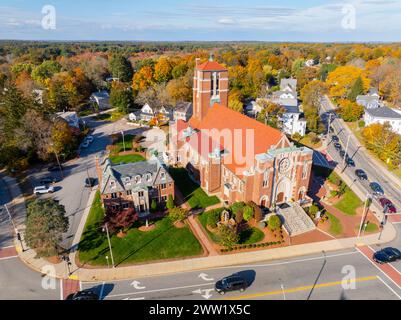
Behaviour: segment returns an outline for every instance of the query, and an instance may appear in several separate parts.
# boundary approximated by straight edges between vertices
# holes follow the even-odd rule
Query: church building
[[[216,195],[228,204],[238,201],[252,201],[263,207],[271,207],[276,204],[293,201],[300,201],[305,200],[310,181],[312,165],[313,151],[306,147],[296,147],[282,132],[228,108],[229,80],[228,70],[211,59],[201,65],[197,58],[194,76],[193,95],[193,114],[189,121],[177,120],[170,127],[170,133],[168,155],[170,164],[185,167],[193,180],[197,182],[210,195]]]

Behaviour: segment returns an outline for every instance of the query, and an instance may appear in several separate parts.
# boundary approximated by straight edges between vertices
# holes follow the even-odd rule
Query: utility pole
[[[106,234],[107,234],[108,242],[111,258],[113,268],[115,268],[115,266],[113,254],[111,244],[108,228],[108,224],[106,222],[105,226]]]
[[[329,142],[329,138],[331,123],[332,113],[330,113],[329,116],[328,128],[327,133],[326,139],[327,143]]]
[[[348,149],[351,136],[352,135],[348,135],[346,147],[345,152],[343,159],[343,164],[342,162],[343,167],[345,165],[345,161],[348,154]]]
[[[60,171],[62,179],[64,179],[63,171],[60,163],[58,155],[55,149],[53,144],[52,144],[54,155],[55,153],[56,158]]]
[[[359,230],[357,238],[359,238],[361,235],[362,230],[363,226],[363,223],[365,219],[367,211],[368,207],[367,209],[368,202],[371,200],[369,192],[366,196],[366,200],[364,204],[364,208],[361,219]]]

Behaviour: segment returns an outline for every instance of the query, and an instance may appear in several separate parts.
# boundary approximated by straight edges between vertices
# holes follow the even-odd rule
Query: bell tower
[[[198,121],[202,121],[211,107],[216,103],[217,103],[228,108],[228,91],[229,85],[228,74],[228,70],[213,60],[212,54],[208,61],[202,64],[198,64],[200,59],[196,59],[196,64],[194,76],[193,95],[193,117]]]

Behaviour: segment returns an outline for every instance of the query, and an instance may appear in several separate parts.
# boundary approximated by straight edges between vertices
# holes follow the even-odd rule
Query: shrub
[[[169,216],[171,220],[175,222],[177,221],[181,221],[185,219],[187,215],[187,210],[184,209],[179,207],[176,207],[169,210]]]
[[[361,128],[365,127],[365,121],[364,120],[360,120],[358,123],[358,127]]]
[[[239,241],[239,238],[237,233],[235,229],[223,224],[219,225],[219,229],[220,243],[224,246],[228,248],[230,248],[234,245]]]
[[[169,210],[174,208],[175,207],[173,195],[172,197],[171,193],[168,197],[166,205],[167,209],[169,209]]]
[[[109,232],[113,234],[121,230],[126,230],[132,226],[139,218],[138,214],[137,214],[133,208],[129,208],[122,210],[113,210],[111,209],[107,210],[104,220],[104,224],[108,223],[107,224]]]
[[[156,212],[157,210],[157,203],[155,199],[152,199],[151,206],[151,210],[152,212]]]
[[[248,206],[245,206],[243,210],[243,214],[244,220],[248,222],[252,219],[254,215],[254,211],[253,211],[252,207]]]
[[[220,219],[220,211],[216,210],[212,210],[204,214],[207,214],[207,225],[208,225],[213,228],[216,228],[218,223]]]
[[[342,181],[340,177],[333,171],[328,177],[329,182],[333,183],[335,185],[340,186],[342,183]]]
[[[331,190],[330,192],[330,196],[333,197],[334,197],[338,196],[338,192],[335,190]]]
[[[268,224],[270,230],[274,231],[281,228],[281,224],[282,225],[280,217],[277,215],[271,215],[269,219]],[[276,234],[275,235],[276,237]]]
[[[254,212],[254,217],[257,223],[263,219],[263,213],[261,208],[255,203],[251,201],[251,202],[248,203],[248,206],[252,207],[252,208]]]
[[[244,207],[246,206],[244,202],[238,202],[234,203],[231,207],[231,211],[235,214],[233,215],[237,215],[238,212],[243,212]]]

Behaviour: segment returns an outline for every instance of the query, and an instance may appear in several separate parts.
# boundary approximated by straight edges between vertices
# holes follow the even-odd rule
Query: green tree
[[[151,206],[151,210],[152,212],[156,212],[157,208],[157,203],[155,199],[152,199]]]
[[[254,211],[253,211],[252,207],[248,206],[246,206],[243,211],[243,216],[244,220],[248,222],[252,219],[254,215]]]
[[[133,105],[133,94],[132,90],[130,86],[128,86],[122,82],[116,81],[114,81],[111,88],[110,95],[110,103],[113,107],[117,108],[118,112],[122,113],[127,114],[129,110],[129,107]]]
[[[355,102],[358,95],[362,95],[364,92],[364,85],[361,76],[360,78],[359,76],[353,85],[347,98],[353,102]]]
[[[32,79],[41,84],[46,84],[46,80],[48,80],[52,78],[54,74],[55,74],[61,71],[61,66],[57,61],[47,60],[42,62],[42,64],[33,69],[31,76],[32,76]]]
[[[126,82],[130,82],[132,79],[133,75],[133,71],[132,66],[130,62],[127,58],[120,54],[115,54],[110,58],[109,65],[109,69],[114,77],[119,79],[119,81]]]
[[[68,219],[65,215],[65,207],[48,198],[47,200],[35,200],[28,205],[27,211],[27,221],[25,235],[25,239],[28,245],[35,250],[39,257],[47,257],[57,255],[59,244],[62,238],[62,234],[68,230],[69,223]]]
[[[169,209],[169,210],[174,208],[175,206],[174,199],[172,195],[170,194],[168,197],[166,205],[167,209]]]
[[[269,217],[268,224],[269,229],[273,231],[280,229],[282,224],[281,221],[280,217],[277,215],[273,215]]]
[[[229,226],[224,224],[220,224],[219,227],[218,232],[220,239],[220,244],[228,248],[230,248],[234,245],[238,243],[239,239],[239,235],[237,233],[235,228]]]
[[[188,213],[187,210],[184,209],[179,207],[175,207],[169,210],[169,216],[171,220],[175,222],[179,221],[183,221],[186,218]]]

